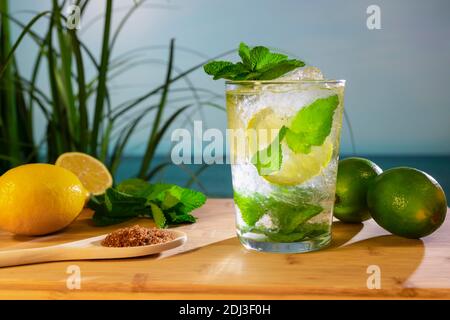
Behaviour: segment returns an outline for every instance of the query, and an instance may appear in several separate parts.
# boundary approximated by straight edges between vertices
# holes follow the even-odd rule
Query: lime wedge
[[[272,109],[267,107],[255,113],[248,123],[246,132],[249,149],[249,157],[253,156],[256,152],[264,149],[268,147],[277,136],[280,129],[284,125],[289,121],[281,117],[276,114]]]
[[[271,183],[286,186],[291,186],[300,184],[319,174],[323,168],[327,166],[332,157],[333,151],[333,145],[329,137],[319,146],[312,146],[311,150],[308,154],[300,153],[294,153],[283,140],[282,144],[282,150],[283,158],[280,170],[262,177]],[[278,134],[279,130],[284,126],[288,125],[291,119],[277,115],[271,108],[264,108],[255,114],[248,123],[246,132],[250,156],[268,147]]]
[[[306,154],[301,153],[297,154],[293,153],[283,142],[282,148],[283,152],[283,161],[280,170],[270,175],[263,176],[263,178],[272,183],[285,186],[291,186],[300,184],[319,174],[323,168],[327,166],[332,157],[333,149],[333,144],[328,139],[320,146],[313,146],[310,153]]]

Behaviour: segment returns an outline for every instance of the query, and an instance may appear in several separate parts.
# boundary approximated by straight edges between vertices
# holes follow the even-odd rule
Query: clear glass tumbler
[[[228,127],[228,136],[236,216],[237,233],[241,242],[246,248],[260,251],[279,252],[306,252],[320,249],[328,245],[331,239],[331,229],[339,151],[340,134],[342,125],[343,104],[345,80],[289,81],[275,81],[227,81],[226,92]]]

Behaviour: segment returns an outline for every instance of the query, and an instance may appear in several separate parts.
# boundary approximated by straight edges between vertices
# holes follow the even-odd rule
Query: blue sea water
[[[204,192],[210,197],[232,197],[232,189],[230,165],[212,165],[205,167],[201,165],[187,165],[183,166],[169,165],[152,180],[169,183],[174,183],[183,186],[188,185],[193,188]],[[403,166],[413,167],[426,172],[435,178],[440,184],[444,190],[448,199],[450,199],[450,156],[362,156],[375,162],[384,170],[394,167]],[[140,162],[140,157],[127,157],[123,159],[117,173],[115,180],[119,182],[127,178],[135,176],[139,168]],[[154,166],[168,160],[161,157],[156,160]],[[200,171],[195,178],[191,178],[199,169]]]

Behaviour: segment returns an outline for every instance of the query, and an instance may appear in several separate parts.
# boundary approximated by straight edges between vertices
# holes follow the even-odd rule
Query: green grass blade
[[[153,137],[149,139],[148,147],[145,153],[144,158],[144,160],[146,155],[150,160],[152,160],[153,159],[156,151],[156,149],[165,133],[170,126],[180,114],[192,106],[193,105],[186,105],[175,112],[169,117],[158,132]],[[145,178],[151,162],[149,160],[147,167],[143,168],[145,169],[144,173],[139,177],[144,178]]]
[[[160,164],[159,164],[152,169],[146,177],[146,180],[149,181],[154,178],[157,174],[161,172],[169,166],[174,164],[173,163],[172,161],[167,161]]]
[[[185,187],[189,188],[190,186],[191,188],[192,184],[197,182],[198,184],[199,178],[198,180],[199,175],[207,169],[209,168],[209,165],[205,164],[203,164],[199,169],[195,171],[193,175],[191,176],[190,180],[186,183]]]
[[[9,20],[21,28],[21,30],[25,29],[26,28],[26,24],[23,23],[19,20],[13,16],[4,11],[0,9],[0,13]],[[44,39],[35,32],[29,28],[28,33],[38,46],[40,46],[44,41]]]
[[[18,76],[18,80],[17,78],[16,81],[20,81],[27,89],[27,90],[30,94],[31,97],[38,97],[42,100],[48,105],[52,105],[52,101],[50,97],[42,90],[38,88],[35,84],[21,76]]]
[[[39,46],[39,50],[33,66],[30,84],[30,88],[28,90],[29,115],[31,119],[30,121],[33,121],[34,105],[34,99],[33,99],[36,83],[36,81],[44,52],[43,49],[45,45],[45,44],[44,40]]]
[[[181,164],[182,165],[176,166],[183,171],[197,184],[201,191],[205,193],[206,194],[208,194],[207,188],[203,185],[196,175],[196,172],[194,172],[191,170],[185,165]],[[191,184],[192,186],[192,183]]]
[[[37,162],[37,156],[29,156],[32,155],[37,155],[35,148],[34,140],[34,136],[33,115],[32,109],[27,106],[25,98],[23,85],[20,81],[21,76],[20,76],[17,64],[15,59],[13,59],[13,66],[15,71],[14,80],[15,80],[16,108],[18,116],[18,127],[22,130],[19,130],[19,138],[21,142],[25,144],[25,146],[21,148],[22,158],[22,164],[25,159],[27,159],[31,157],[31,161]]]
[[[128,20],[132,15],[139,7],[141,4],[145,2],[145,0],[142,0],[138,2],[134,2],[134,4],[128,11],[118,24],[117,29],[116,29],[112,38],[111,43],[109,47],[109,51],[112,52],[113,48],[122,29],[125,25]]]
[[[155,140],[159,127],[159,123],[161,120],[166,102],[169,89],[171,76],[172,72],[174,55],[174,39],[171,39],[169,50],[169,57],[166,76],[165,83],[163,87],[156,117],[152,127],[151,133],[148,142],[145,154],[144,155],[139,172],[139,177],[145,178],[148,168],[153,157],[153,150],[158,142]]]
[[[120,163],[121,158],[123,155],[124,150],[130,139],[140,122],[144,119],[146,114],[157,108],[157,104],[149,107],[144,110],[130,123],[126,127],[122,129],[115,146],[111,156],[110,165],[110,169],[113,174],[115,173]]]
[[[63,31],[63,24],[67,20],[62,16],[61,11],[64,3],[60,6],[58,6],[57,0],[53,0],[53,11],[55,20],[54,22],[59,45],[60,57],[60,66],[56,75],[57,82],[59,90],[59,94],[66,108],[69,130],[72,136],[77,136],[78,120],[78,114],[75,105],[72,83],[71,79],[72,71],[71,41],[69,41],[69,37]]]
[[[106,9],[105,20],[103,34],[103,41],[102,46],[99,76],[96,100],[95,105],[95,109],[93,123],[93,127],[91,137],[91,152],[95,157],[97,153],[97,147],[100,124],[103,113],[103,109],[105,101],[106,91],[106,85],[107,75],[109,60],[109,39],[111,26],[112,14],[112,9],[113,7],[112,0],[107,0]]]
[[[75,31],[73,30],[69,32],[72,39],[72,43],[73,53],[75,57],[77,72],[78,94],[79,121],[79,150],[83,152],[87,152],[88,141],[89,137],[89,126],[88,119],[87,100],[86,87],[83,57],[81,51],[80,42]]]
[[[110,165],[109,167],[112,174],[115,174],[118,168],[124,150],[129,140],[137,126],[143,118],[138,118],[125,130],[123,132],[117,141],[111,156]]]
[[[52,12],[48,11],[44,11],[33,18],[26,26],[22,31],[18,38],[15,42],[5,59],[0,67],[0,76],[1,78],[11,60],[16,50],[24,37],[35,23],[42,17]],[[3,2],[6,6],[6,1],[2,1]],[[1,12],[5,11],[7,10],[1,10]],[[2,21],[4,20],[2,17]]]
[[[49,144],[47,144],[48,150],[49,161],[53,162],[59,154],[70,150],[69,143],[68,125],[67,124],[64,105],[59,93],[57,81],[56,59],[53,47],[53,31],[55,18],[53,14],[50,21],[46,38],[47,63],[48,67],[48,75],[52,100],[52,119],[48,127]],[[58,127],[62,130],[57,130]]]

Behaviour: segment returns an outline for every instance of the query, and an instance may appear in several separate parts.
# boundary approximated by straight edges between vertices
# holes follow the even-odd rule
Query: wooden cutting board
[[[234,299],[363,298],[450,298],[450,211],[443,226],[432,235],[419,240],[412,240],[390,235],[371,221],[358,225],[346,225],[336,221],[333,226],[333,243],[328,249],[307,254],[281,254],[252,252],[243,248],[235,236],[233,203],[231,199],[212,199],[194,214],[199,218],[197,223],[178,228],[188,233],[188,242],[182,247],[168,251],[161,255],[119,260],[58,262],[5,268],[0,269],[0,299],[201,299],[209,298]],[[103,228],[94,227],[90,220],[90,212],[85,211],[76,222],[62,232],[50,236],[35,238],[14,236],[0,231],[0,250],[37,247],[72,241],[107,233],[120,227],[138,223],[144,226],[152,226],[151,220],[141,219],[115,226]],[[374,288],[377,274],[381,288]]]

